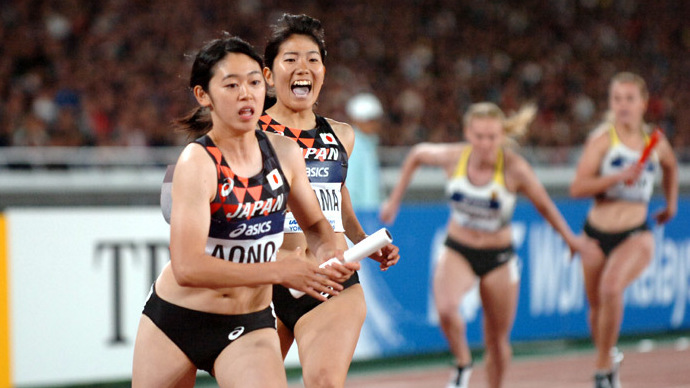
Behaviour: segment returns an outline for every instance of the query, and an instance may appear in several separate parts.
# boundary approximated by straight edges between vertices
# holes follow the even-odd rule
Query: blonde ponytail
[[[465,127],[469,126],[470,121],[475,118],[492,118],[499,119],[503,125],[504,131],[508,138],[519,138],[523,136],[527,133],[530,124],[536,116],[537,108],[535,104],[527,104],[522,106],[519,111],[506,118],[502,110],[495,104],[490,102],[479,102],[471,105],[468,109],[463,118]]]
[[[527,133],[530,124],[536,116],[537,108],[535,104],[528,104],[522,106],[519,111],[504,120],[504,129],[507,136],[514,138],[518,138],[522,137]]]

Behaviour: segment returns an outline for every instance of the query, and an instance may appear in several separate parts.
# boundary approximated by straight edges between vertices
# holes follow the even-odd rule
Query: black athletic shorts
[[[304,295],[299,298],[294,298],[287,287],[279,285],[273,285],[273,303],[277,317],[282,321],[284,325],[294,332],[295,325],[300,318],[320,304],[322,302],[308,295]],[[342,284],[344,288],[360,283],[357,271],[351,277]]]
[[[271,305],[262,310],[246,314],[230,315],[217,314],[193,310],[178,306],[161,299],[155,292],[155,287],[152,287],[151,294],[144,307],[143,314],[149,317],[163,333],[171,339],[185,354],[197,368],[206,371],[211,374],[216,359],[225,348],[241,336],[255,330],[266,328],[276,329],[276,318]]]
[[[583,228],[586,235],[598,241],[600,247],[607,258],[614,249],[630,236],[638,232],[644,231],[648,231],[649,227],[646,222],[636,227],[620,232],[613,233],[603,232],[597,229],[590,224],[588,219]]]
[[[447,236],[444,245],[457,252],[463,256],[468,262],[477,276],[481,277],[498,267],[509,262],[515,255],[514,249],[512,245],[504,248],[494,249],[477,249],[469,247]]]

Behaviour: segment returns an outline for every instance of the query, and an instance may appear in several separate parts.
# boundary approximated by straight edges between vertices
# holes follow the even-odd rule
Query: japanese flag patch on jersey
[[[324,144],[338,145],[336,139],[334,135],[329,133],[320,133],[321,140],[322,140]]]
[[[267,179],[272,190],[276,190],[282,186],[283,185],[283,181],[281,176],[277,169],[273,169],[267,176]]]

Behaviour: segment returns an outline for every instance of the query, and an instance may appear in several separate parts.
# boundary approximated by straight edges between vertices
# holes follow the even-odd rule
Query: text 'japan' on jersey
[[[342,213],[342,194],[341,190],[346,178],[347,172],[348,157],[347,152],[335,134],[332,128],[326,119],[320,116],[316,116],[316,127],[308,130],[295,129],[282,125],[276,121],[268,114],[264,114],[258,122],[263,131],[277,133],[292,139],[301,147],[306,166],[306,172],[323,212],[328,221],[336,232],[343,232]],[[287,233],[298,233],[302,232],[293,215],[288,211],[283,229]]]
[[[234,173],[220,151],[208,136],[201,137],[195,141],[203,146],[215,162],[218,175],[216,196],[210,204],[211,220],[206,248],[206,253],[215,257],[238,263],[254,263],[275,261],[276,253],[283,240],[283,226],[289,191],[289,186],[282,170],[275,152],[265,134],[257,131],[256,134],[262,154],[263,166],[259,173],[251,177],[243,177]]]

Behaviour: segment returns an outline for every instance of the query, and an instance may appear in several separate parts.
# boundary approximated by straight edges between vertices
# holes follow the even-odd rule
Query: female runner
[[[324,81],[326,51],[323,30],[319,21],[308,16],[285,14],[274,28],[266,46],[264,74],[268,83],[275,91],[275,104],[268,108],[259,123],[262,130],[281,134],[297,143],[302,149],[312,187],[319,201],[322,211],[336,233],[339,249],[347,249],[346,235],[354,244],[367,237],[354,213],[345,181],[347,170],[347,159],[354,146],[354,131],[350,125],[316,115],[314,108]],[[356,273],[343,284],[345,288],[339,295],[325,303],[308,296],[295,299],[284,286],[274,286],[274,303],[279,320],[279,332],[283,354],[286,355],[293,341],[297,342],[305,387],[343,387],[366,314],[366,307],[362,288]],[[305,235],[289,212],[285,224],[285,237],[281,250],[286,252],[305,245]],[[383,271],[399,261],[398,248],[390,244],[371,257],[379,262]]]
[[[192,68],[190,86],[200,107],[179,122],[189,133],[199,137],[182,151],[175,168],[172,184],[172,210],[170,216],[170,262],[162,271],[152,288],[141,317],[134,350],[132,385],[136,387],[193,387],[198,368],[215,376],[220,387],[287,387],[287,382],[282,362],[271,298],[271,284],[278,283],[301,290],[315,298],[323,300],[322,292],[337,295],[342,288],[339,282],[353,274],[359,264],[335,265],[330,269],[319,269],[315,263],[300,257],[299,249],[275,262],[276,253],[282,241],[284,212],[288,204],[307,237],[303,244],[321,260],[341,255],[332,229],[321,213],[305,173],[305,165],[298,147],[287,139],[254,130],[264,104],[265,88],[261,58],[249,44],[235,37],[224,36],[205,45],[197,55]]]
[[[518,193],[525,195],[563,238],[573,252],[582,249],[585,239],[574,235],[526,160],[505,145],[507,136],[519,136],[524,132],[537,111],[529,105],[513,116],[506,118],[500,108],[491,102],[472,104],[463,118],[466,142],[447,144],[422,143],[414,146],[404,161],[399,182],[381,208],[380,217],[386,224],[394,221],[406,189],[416,169],[422,164],[444,168],[448,178],[446,190],[451,206],[451,212],[444,249],[435,270],[433,281],[433,292],[442,330],[456,359],[457,365],[447,387],[467,387],[472,368],[471,355],[465,333],[465,325],[459,312],[460,302],[478,278],[480,295],[484,313],[484,335],[486,350],[486,367],[489,387],[501,387],[512,353],[509,338],[517,305],[519,274],[517,260],[512,244],[510,225]]]
[[[609,116],[592,134],[585,145],[570,190],[573,197],[594,197],[593,205],[588,213],[584,229],[585,234],[598,243],[599,248],[582,255],[586,294],[590,305],[589,320],[592,338],[597,350],[595,381],[595,388],[620,387],[618,368],[623,355],[615,348],[619,335],[623,316],[623,294],[628,285],[641,275],[653,257],[654,240],[647,223],[649,201],[653,191],[655,175],[660,167],[663,172],[662,186],[666,201],[666,208],[655,215],[656,222],[660,224],[668,222],[676,213],[678,192],[677,162],[669,142],[663,136],[645,164],[638,163],[642,150],[649,141],[651,128],[643,119],[649,97],[645,81],[636,74],[625,72],[614,75],[609,87]]]

